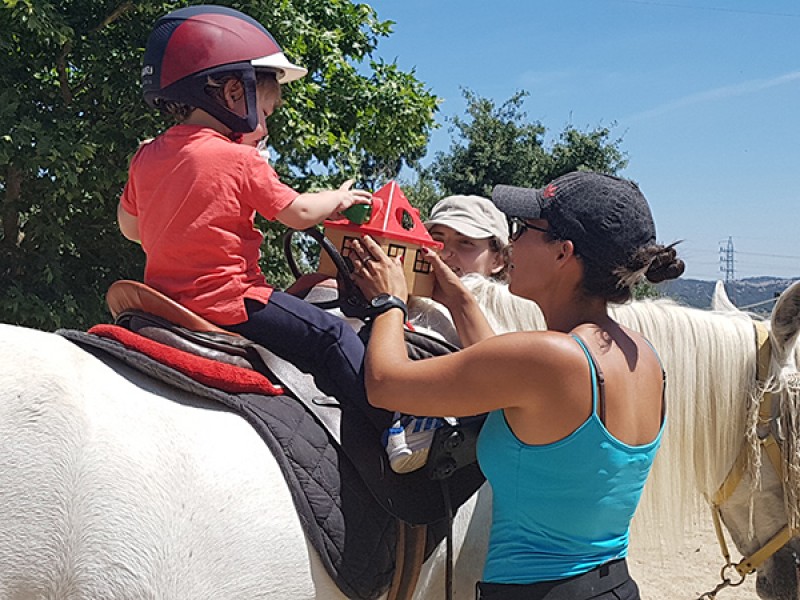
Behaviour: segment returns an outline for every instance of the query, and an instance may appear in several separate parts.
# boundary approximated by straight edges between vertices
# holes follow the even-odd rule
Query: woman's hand
[[[495,335],[485,316],[481,310],[475,298],[452,269],[450,269],[434,251],[426,249],[426,257],[431,263],[436,281],[432,297],[436,301],[444,305],[449,311],[452,317],[463,346],[466,347]]]
[[[425,249],[426,257],[430,262],[432,266],[435,279],[435,283],[432,296],[432,299],[442,304],[449,309],[453,308],[471,297],[470,293],[465,287],[456,273],[449,267],[444,262],[435,251],[429,249]]]
[[[369,236],[364,236],[361,241],[356,240],[352,244],[352,251],[349,256],[354,268],[353,279],[366,298],[370,300],[379,294],[386,293],[397,297],[406,302],[408,297],[408,291],[403,266],[399,257],[390,258],[385,254],[380,246]]]

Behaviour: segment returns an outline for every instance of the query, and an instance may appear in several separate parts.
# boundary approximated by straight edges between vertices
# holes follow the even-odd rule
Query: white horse
[[[305,537],[283,476],[261,439],[242,418],[216,405],[147,378],[110,358],[99,358],[54,334],[0,325],[0,599],[35,599],[250,598],[343,599]],[[654,507],[661,514],[692,507],[700,494],[713,494],[725,477],[745,439],[757,438],[752,409],[762,387],[756,383],[756,352],[752,321],[744,315],[704,312],[665,302],[637,302],[614,311],[620,321],[641,331],[657,346],[668,373],[668,430],[643,501],[642,518]],[[723,514],[739,549],[746,554],[786,522],[797,524],[798,473],[788,474],[785,497],[778,478],[753,463],[747,473],[753,485],[739,488]],[[781,304],[786,310],[776,322],[769,385],[778,395],[788,451],[796,452],[797,420],[790,420],[797,405],[796,354],[800,289],[795,285]],[[471,598],[486,551],[490,495],[485,485],[459,512],[454,523],[454,598]],[[797,600],[795,568],[777,555],[763,566],[759,593],[764,599]],[[474,291],[496,321],[514,323],[521,305],[497,285],[473,281]],[[442,546],[424,564],[415,599],[443,598],[444,550]],[[525,328],[541,327],[541,317],[535,307],[528,306]],[[788,455],[787,464],[797,464],[796,453]]]

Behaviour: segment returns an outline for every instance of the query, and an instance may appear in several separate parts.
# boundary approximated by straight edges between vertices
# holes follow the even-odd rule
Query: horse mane
[[[478,275],[473,274],[465,276],[462,280],[467,288],[473,293],[496,334],[518,331],[546,330],[545,320],[538,305],[534,302],[511,294],[506,284]]]
[[[789,527],[796,529],[800,526],[800,374],[797,367],[800,362],[800,344],[796,336],[790,340],[782,340],[789,347],[776,348],[775,335],[772,339],[773,344],[768,377],[760,389],[761,393],[771,393],[778,403],[777,407],[773,406],[773,415],[777,420],[777,425],[773,424],[773,430],[780,445],[784,471],[783,476],[785,509]],[[759,445],[759,433],[763,433],[763,425],[759,419],[757,407],[750,416],[748,422],[748,437],[750,444],[749,468],[748,473],[757,484],[761,465],[762,453],[758,451]]]
[[[511,294],[507,285],[496,280],[476,274],[468,274],[461,279],[466,288],[475,296],[493,330],[497,334],[519,331],[542,330],[546,328],[544,318],[537,304],[531,301]],[[460,344],[448,310],[440,304],[429,298],[421,297],[411,297],[409,303],[410,321],[414,327],[421,327],[437,333],[451,343]]]

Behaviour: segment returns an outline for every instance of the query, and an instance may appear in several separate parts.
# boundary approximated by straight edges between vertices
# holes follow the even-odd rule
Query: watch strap
[[[393,308],[397,308],[403,311],[404,321],[408,321],[408,309],[406,303],[398,297],[389,294],[383,295],[383,294],[373,299],[371,303],[372,313],[373,318]]]

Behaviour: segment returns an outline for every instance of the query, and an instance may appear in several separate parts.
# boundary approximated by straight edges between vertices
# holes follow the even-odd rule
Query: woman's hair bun
[[[682,259],[677,258],[677,253],[675,249],[675,243],[668,246],[661,246],[654,255],[649,267],[645,273],[645,277],[652,283],[656,283],[677,278],[681,276],[685,270],[685,264]]]

